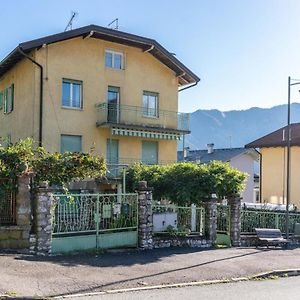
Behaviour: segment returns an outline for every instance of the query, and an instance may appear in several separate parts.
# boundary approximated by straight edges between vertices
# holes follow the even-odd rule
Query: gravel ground
[[[54,296],[72,293],[81,293],[150,285],[166,284],[218,279],[226,279],[252,275],[262,272],[283,269],[296,268],[300,269],[300,248],[288,250],[274,249],[235,248],[212,250],[197,250],[178,248],[170,248],[142,252],[134,251],[102,254],[96,255],[81,255],[46,257],[40,257],[28,255],[0,253],[0,295],[5,293],[28,297],[39,296]]]

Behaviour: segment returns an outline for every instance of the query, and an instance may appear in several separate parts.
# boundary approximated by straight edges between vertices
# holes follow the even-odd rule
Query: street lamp
[[[287,172],[286,185],[287,183],[286,192],[286,238],[290,237],[289,236],[289,214],[290,194],[290,180],[291,150],[291,98],[291,86],[298,85],[300,84],[300,80],[296,79],[291,79],[290,75],[288,78],[288,106],[287,127],[288,134],[287,143]]]

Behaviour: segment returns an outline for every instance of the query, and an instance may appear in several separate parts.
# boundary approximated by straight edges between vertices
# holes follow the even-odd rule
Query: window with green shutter
[[[4,113],[7,114],[13,111],[14,103],[14,84],[11,85],[11,86],[4,90],[3,95],[4,109]]]
[[[68,152],[82,152],[82,136],[76,135],[61,135],[61,153]]]
[[[151,165],[155,164],[158,164],[158,142],[146,141],[142,141],[142,163]]]

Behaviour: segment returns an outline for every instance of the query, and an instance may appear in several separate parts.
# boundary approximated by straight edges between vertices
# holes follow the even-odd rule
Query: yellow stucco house
[[[288,130],[286,126],[254,141],[246,145],[247,148],[259,148],[260,154],[260,201],[263,203],[286,204],[287,164],[287,142]],[[300,123],[291,124],[291,148],[290,187],[290,203],[295,205],[299,210],[300,206],[300,128]]]
[[[135,161],[142,161],[149,164],[176,161],[177,155],[177,141],[189,131],[189,114],[178,113],[178,92],[197,84],[200,79],[190,70],[155,40],[94,25],[84,27],[45,37],[19,44],[0,64],[0,136],[13,142],[26,137],[31,137],[50,151],[76,151],[91,152],[104,156],[110,165],[129,164]]]

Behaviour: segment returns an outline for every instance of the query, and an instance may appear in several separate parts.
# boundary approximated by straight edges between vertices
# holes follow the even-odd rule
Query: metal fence
[[[6,178],[0,178],[0,225],[14,225],[16,222],[16,182],[14,179]]]
[[[203,236],[205,233],[205,211],[203,207],[197,207],[193,205],[189,207],[182,207],[174,205],[167,205],[153,204],[152,208],[153,212],[153,230],[154,234],[165,234],[173,236],[177,236],[198,235]]]
[[[64,234],[85,233],[115,231],[136,229],[138,220],[137,205],[137,194],[72,194],[70,195],[54,195],[55,201],[53,219],[53,235]]]
[[[220,233],[224,233],[229,234],[230,232],[230,206],[228,205],[218,205],[217,208],[217,232]]]
[[[113,104],[109,104],[106,102],[96,104],[97,114],[97,122],[99,125],[107,123],[126,124],[146,125],[150,126],[168,128],[176,129],[180,130],[189,131],[190,129],[190,121],[188,113],[183,113],[163,110],[159,109],[156,114],[149,118],[148,112],[145,115],[145,108],[138,106],[123,105]]]
[[[246,234],[250,234],[255,232],[255,228],[274,228],[279,229],[283,232],[285,232],[286,220],[286,213],[282,212],[278,212],[264,211],[253,210],[243,209],[241,212],[241,233]],[[289,231],[294,232],[295,223],[300,223],[300,213],[293,213],[289,212]]]

